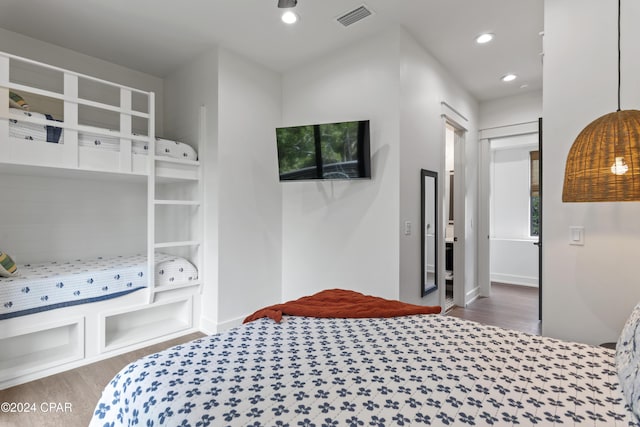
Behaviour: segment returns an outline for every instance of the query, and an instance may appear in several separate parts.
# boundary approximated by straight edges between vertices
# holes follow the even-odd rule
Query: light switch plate
[[[584,244],[584,227],[582,226],[570,226],[569,243],[570,245],[583,246]]]

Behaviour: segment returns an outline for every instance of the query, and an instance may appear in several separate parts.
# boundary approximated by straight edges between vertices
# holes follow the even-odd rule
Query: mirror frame
[[[420,291],[421,296],[423,297],[438,289],[438,210],[438,172],[421,169],[421,257],[421,268]],[[426,256],[426,225],[425,221],[426,207],[426,203],[433,202],[434,216],[433,220],[434,232],[434,283],[427,283],[426,276],[426,267],[427,269],[425,254]],[[434,186],[434,199],[431,201],[426,201],[426,181],[428,177],[433,178]]]

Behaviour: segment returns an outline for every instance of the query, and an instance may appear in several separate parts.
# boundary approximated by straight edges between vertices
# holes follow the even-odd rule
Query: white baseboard
[[[481,287],[477,286],[476,287],[469,291],[465,294],[465,307],[466,307],[478,298],[479,298],[480,294],[480,288]]]
[[[244,320],[249,314],[228,320],[219,323],[205,317],[200,318],[200,331],[208,335],[210,335],[228,330],[236,327],[241,325]]]
[[[516,285],[532,287],[538,287],[538,278],[536,277],[515,275],[495,273],[491,273],[490,278],[491,282],[496,282]]]
[[[232,319],[228,320],[218,323],[218,329],[217,327],[218,332],[225,331],[241,325],[243,321],[248,315],[246,316],[242,316]]]
[[[217,328],[218,326],[216,322],[204,316],[201,316],[200,321],[200,331],[206,334],[207,335],[212,335],[216,333],[217,333]]]

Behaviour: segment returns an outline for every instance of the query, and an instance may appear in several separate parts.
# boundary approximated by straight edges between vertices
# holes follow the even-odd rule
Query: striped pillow
[[[29,110],[29,105],[21,96],[14,92],[9,91],[9,106],[13,108],[16,108],[25,110]]]
[[[10,277],[14,276],[18,274],[16,265],[12,258],[7,254],[0,251],[0,277]]]

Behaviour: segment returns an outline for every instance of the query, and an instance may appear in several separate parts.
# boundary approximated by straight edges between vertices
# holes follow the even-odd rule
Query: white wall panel
[[[227,50],[219,49],[219,157],[219,236],[219,323],[231,325],[259,308],[281,302],[282,236],[282,210],[281,187],[278,177],[275,131],[281,120],[281,75]]]
[[[467,128],[464,145],[460,152],[464,153],[464,162],[466,166],[465,181],[465,222],[459,221],[455,224],[460,232],[455,233],[465,239],[465,261],[464,270],[464,295],[468,294],[476,285],[476,235],[474,226],[477,222],[477,128],[478,104],[449,74],[446,70],[407,33],[400,31],[400,80],[401,84],[400,99],[400,222],[409,221],[413,224],[415,232],[408,236],[400,235],[400,295],[402,300],[416,304],[439,305],[439,296],[437,292],[422,298],[420,292],[420,168],[438,171],[439,193],[439,264],[444,270],[444,227],[443,206],[445,199],[445,187],[448,183],[448,175],[445,171],[445,134],[442,101],[454,109]],[[444,286],[444,281],[440,279],[440,285]]]
[[[399,256],[399,101],[398,37],[396,32],[388,32],[338,51],[284,74],[283,81],[283,126],[369,119],[371,128],[372,176],[370,180],[320,182],[289,182],[281,184],[283,193],[283,256],[283,299],[287,300],[331,288],[344,288],[388,298],[398,298]]]
[[[479,129],[487,129],[524,123],[535,121],[542,116],[542,91],[532,91],[517,95],[483,102],[480,104]]]
[[[511,284],[537,287],[539,275],[538,270],[538,248],[531,240],[509,239],[503,239],[491,238],[491,263],[490,267],[491,277],[491,281]]]
[[[0,183],[3,199],[0,205],[0,249],[12,255],[20,263],[31,263],[49,261],[60,261],[97,256],[128,255],[146,252],[146,188],[144,183],[126,183],[121,181],[95,180],[84,176],[76,178],[64,178],[3,174]]]
[[[638,282],[638,248],[640,232],[640,204],[636,202],[602,203],[562,203],[561,198],[565,164],[568,151],[579,132],[595,118],[616,110],[617,32],[617,3],[594,0],[546,0],[545,7],[543,124],[544,128],[543,263],[543,318],[542,331],[545,335],[596,344],[616,340],[627,316],[640,298]],[[640,86],[634,77],[640,74],[640,46],[633,41],[640,39],[640,3],[625,1],[622,5],[622,108],[627,109],[640,109]],[[569,246],[569,226],[583,226],[585,230],[585,246]]]
[[[530,151],[537,150],[537,134],[491,140],[492,153],[491,172],[491,237],[524,239],[530,237]],[[498,143],[510,143],[512,148],[494,149]],[[524,145],[516,146],[513,144],[520,144],[524,141]]]
[[[193,143],[198,142],[199,132],[199,111],[201,106],[206,106],[206,132],[203,146],[198,147],[201,165],[204,170],[204,197],[202,208],[205,216],[204,235],[201,236],[204,246],[205,278],[202,294],[202,312],[201,325],[207,332],[215,332],[218,319],[218,180],[218,167],[218,49],[214,48],[166,77],[164,88],[167,98],[177,102],[167,102],[164,107],[166,119],[167,135],[171,138]],[[172,218],[162,218],[162,211],[160,219],[166,219],[169,227]],[[174,215],[173,220],[181,220]]]

